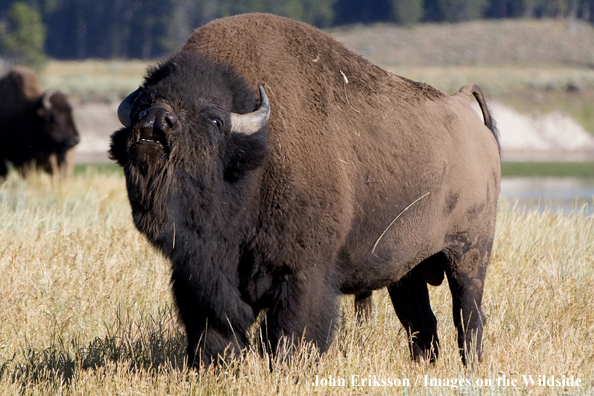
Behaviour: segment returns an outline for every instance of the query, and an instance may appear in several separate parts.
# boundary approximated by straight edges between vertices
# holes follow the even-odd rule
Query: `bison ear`
[[[128,131],[125,127],[111,134],[111,142],[110,146],[109,155],[110,159],[115,160],[120,166],[124,167],[128,160],[127,146],[128,136]]]
[[[263,128],[260,132],[252,135],[248,135],[241,133],[232,133],[231,135],[224,154],[224,160],[225,166],[224,175],[225,181],[234,182],[244,177],[247,172],[252,171],[264,165],[268,159],[269,149],[267,128]]]

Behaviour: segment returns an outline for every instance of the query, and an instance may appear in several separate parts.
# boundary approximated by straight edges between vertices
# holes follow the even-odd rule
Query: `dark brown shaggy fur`
[[[16,66],[7,75],[0,79],[0,154],[0,178],[7,174],[7,162],[11,162],[17,169],[22,170],[28,168],[37,167],[55,175],[61,172],[66,175],[72,173],[74,159],[73,154],[73,148],[79,141],[79,135],[74,123],[72,113],[72,108],[66,96],[60,92],[50,93],[45,103],[43,99],[45,93],[37,76],[30,70],[24,67]]]
[[[371,291],[387,286],[398,315],[411,338],[411,357],[436,359],[438,352],[436,321],[429,304],[427,284],[439,285],[446,274],[453,297],[453,314],[463,359],[472,353],[480,357],[484,317],[480,308],[484,282],[492,245],[500,177],[500,163],[496,138],[470,106],[470,97],[475,94],[486,112],[485,104],[472,85],[451,97],[429,86],[392,75],[352,53],[324,33],[308,25],[268,14],[248,14],[214,21],[195,31],[179,54],[149,73],[132,110],[133,126],[113,134],[111,154],[124,168],[136,226],[172,261],[174,294],[189,338],[188,356],[209,363],[226,350],[236,354],[246,343],[246,332],[260,312],[266,312],[262,335],[269,348],[275,353],[280,342],[313,341],[323,350],[327,349],[337,323],[338,297],[341,293],[356,294],[358,307],[365,308]],[[229,132],[229,112],[246,113],[258,108],[257,87],[263,85],[271,103],[271,117],[266,128],[251,136]],[[165,123],[165,114],[174,114],[179,123]],[[163,131],[152,132],[158,123]]]

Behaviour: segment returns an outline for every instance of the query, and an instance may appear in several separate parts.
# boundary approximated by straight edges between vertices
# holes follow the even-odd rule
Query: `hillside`
[[[569,66],[577,68],[594,68],[594,26],[579,20],[487,20],[457,24],[422,24],[407,28],[389,24],[377,24],[369,26],[358,25],[334,29],[330,32],[336,39],[374,63],[386,68],[402,66],[431,66],[443,67],[467,65],[482,66],[523,66],[527,67],[542,66]]]
[[[505,160],[582,160],[594,158],[594,26],[577,20],[496,20],[453,24],[424,24],[408,28],[387,24],[343,27],[330,32],[337,40],[369,60],[399,75],[433,85],[449,93],[453,93],[464,84],[475,82],[481,86],[491,101],[493,112],[498,122]]]
[[[396,74],[418,81],[426,82],[448,93],[454,93],[463,85],[474,81],[484,89],[501,129],[504,159],[556,159],[577,160],[594,159],[594,27],[583,22],[571,20],[500,20],[473,22],[453,25],[424,24],[409,28],[386,24],[348,26],[328,31],[339,41],[362,56]],[[138,86],[148,62],[94,61],[64,62],[51,61],[41,77],[46,87],[65,91],[73,97],[83,138],[79,151],[83,160],[106,160],[105,152],[109,134],[118,127],[115,109],[119,100]]]

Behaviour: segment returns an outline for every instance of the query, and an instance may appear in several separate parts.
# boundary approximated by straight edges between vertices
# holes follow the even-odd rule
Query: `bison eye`
[[[210,121],[219,129],[223,128],[222,127],[222,121],[218,119],[211,119]]]

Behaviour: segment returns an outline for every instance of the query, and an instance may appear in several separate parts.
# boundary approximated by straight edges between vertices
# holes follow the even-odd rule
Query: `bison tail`
[[[476,84],[468,84],[460,89],[458,93],[464,94],[468,96],[473,95],[477,101],[480,107],[483,117],[484,123],[489,129],[493,134],[496,140],[498,148],[501,153],[501,148],[499,140],[499,132],[498,132],[495,119],[492,117],[484,95],[480,87]]]

